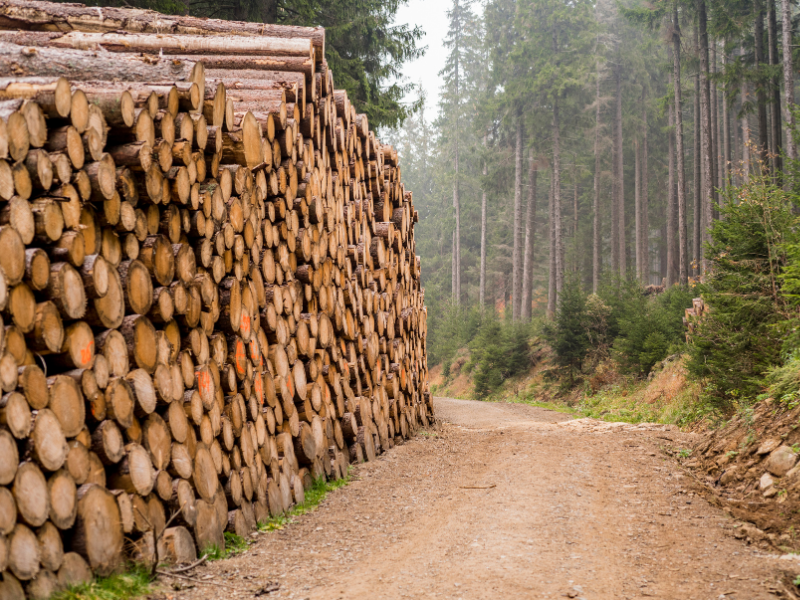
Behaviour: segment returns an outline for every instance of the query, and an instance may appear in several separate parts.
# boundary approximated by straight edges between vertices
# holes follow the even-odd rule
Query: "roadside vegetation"
[[[800,403],[800,220],[794,209],[799,198],[766,178],[753,178],[741,187],[729,187],[719,208],[721,219],[712,223],[708,248],[711,275],[703,282],[662,290],[633,281],[611,281],[593,294],[586,291],[584,282],[575,278],[566,280],[555,316],[540,315],[529,322],[513,322],[502,312],[451,307],[441,328],[450,332],[447,343],[434,346],[442,367],[435,371],[435,394],[444,396],[461,377],[460,397],[562,406],[580,415],[612,420],[670,422],[684,427],[699,424],[716,426],[768,397],[792,407]],[[701,316],[684,318],[694,298],[702,298],[705,308]]]

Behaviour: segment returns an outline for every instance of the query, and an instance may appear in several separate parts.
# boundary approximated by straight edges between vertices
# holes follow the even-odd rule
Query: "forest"
[[[459,348],[470,346],[478,397],[525,367],[531,338],[547,340],[570,383],[591,371],[601,357],[613,356],[621,369],[642,376],[668,355],[689,352],[695,375],[711,378],[719,400],[761,392],[767,372],[790,360],[794,347],[784,332],[796,329],[796,297],[790,293],[795,257],[797,186],[794,71],[798,12],[790,0],[676,1],[491,0],[483,4],[454,0],[449,15],[448,50],[436,116],[417,111],[396,133],[405,176],[420,208],[419,243],[431,327],[430,360],[449,366]],[[701,295],[710,309],[686,345],[685,311]],[[730,364],[743,368],[730,382]],[[771,339],[767,350],[757,330]]]

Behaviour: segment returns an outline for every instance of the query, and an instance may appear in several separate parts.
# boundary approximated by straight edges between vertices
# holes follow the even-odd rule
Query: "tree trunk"
[[[649,261],[649,186],[648,159],[648,131],[646,101],[644,87],[642,93],[643,122],[642,158],[641,169],[642,184],[640,193],[641,197],[642,245],[641,249],[642,261],[642,280],[645,284],[649,283],[650,270]]]
[[[722,137],[723,141],[722,166],[721,174],[722,182],[722,189],[726,189],[730,183],[731,144],[730,134],[731,130],[730,112],[728,104],[729,100],[727,90],[727,86],[723,86],[722,97],[722,103],[723,117],[722,121],[723,133]],[[727,57],[727,53],[724,49],[723,43],[723,53],[722,57],[723,71],[724,72],[728,63]]]
[[[711,150],[710,113],[709,64],[707,18],[705,0],[697,0],[697,6],[700,48],[701,94],[701,124],[703,139],[702,157],[703,179],[703,191],[705,202],[704,215],[706,224],[711,224],[713,217],[713,185],[711,161],[712,154]],[[706,242],[710,240],[708,227],[704,227],[703,241]],[[705,255],[703,261],[703,273],[708,272],[709,265]]]
[[[578,241],[578,227],[579,223],[578,202],[578,177],[577,156],[575,156],[575,162],[573,166],[573,248],[574,256],[573,271],[576,272],[579,270],[579,265],[578,250],[579,246]]]
[[[682,113],[681,79],[680,66],[681,35],[676,3],[673,14],[674,26],[673,30],[674,70],[673,74],[675,102],[675,130],[677,166],[677,205],[678,239],[679,246],[678,257],[679,262],[678,283],[683,286],[687,283],[688,273],[687,239],[686,210],[684,148]]]
[[[718,195],[717,190],[720,186],[719,177],[719,139],[717,87],[716,82],[712,80],[710,91],[710,126],[711,136],[710,140],[711,144],[711,177],[713,192],[713,204],[712,213],[714,219],[718,219],[718,212],[716,205],[718,202]],[[716,74],[717,70],[716,51],[716,41],[710,44],[711,59],[710,70],[712,74]]]
[[[741,119],[742,137],[742,159],[743,165],[742,167],[744,183],[748,183],[751,170],[751,150],[752,146],[751,141],[751,136],[749,120],[749,115],[743,114]],[[742,105],[748,101],[748,84],[745,82],[742,87]]]
[[[785,147],[787,157],[791,160],[796,158],[796,149],[793,135],[795,127],[794,115],[791,111],[794,105],[794,85],[792,55],[792,37],[791,4],[790,0],[782,0],[782,32],[784,95],[784,118],[786,125]]]
[[[452,288],[453,298],[456,304],[460,304],[461,295],[460,282],[460,270],[461,266],[460,245],[460,200],[459,195],[460,191],[459,186],[459,139],[460,135],[459,124],[460,108],[459,104],[460,100],[459,79],[459,50],[458,45],[459,37],[457,34],[455,53],[456,58],[455,67],[455,83],[456,111],[454,141],[454,172],[453,195],[453,204],[455,215],[455,226],[453,248],[453,261]],[[456,1],[456,10],[458,10],[458,5]]]
[[[671,103],[668,108],[668,124],[669,130],[668,137],[668,185],[666,219],[667,255],[667,266],[666,287],[673,286],[678,280],[678,254],[676,229],[677,221],[677,201],[676,194],[677,190],[675,172],[675,106]],[[674,75],[669,73],[669,83],[673,85]],[[673,52],[669,48],[670,59]]]
[[[759,128],[759,139],[757,160],[761,161],[760,169],[768,171],[769,160],[767,154],[769,150],[767,106],[767,97],[762,79],[762,65],[764,61],[764,42],[763,38],[764,20],[764,11],[763,0],[755,0],[753,5],[755,14],[754,31],[755,61],[755,66],[759,83],[757,87],[757,101]]]
[[[558,97],[556,97],[553,104],[553,125],[552,129],[553,141],[553,203],[555,255],[555,270],[556,278],[555,282],[556,296],[556,306],[558,304],[563,286],[564,276],[563,262],[564,258],[561,226],[560,173],[560,135],[559,106]]]
[[[776,180],[780,181],[782,168],[781,152],[782,148],[782,134],[780,88],[780,80],[777,68],[779,63],[777,41],[777,24],[775,0],[767,0],[768,14],[768,53],[769,63],[773,70],[774,74],[770,79],[770,85],[772,97],[772,104],[770,116],[771,136],[771,149],[773,170]]]
[[[556,251],[555,236],[556,224],[553,185],[555,179],[551,176],[549,195],[549,270],[548,293],[548,304],[547,311],[549,319],[554,317],[557,306],[556,301]]]
[[[487,222],[487,197],[485,189],[482,189],[481,212],[481,244],[480,267],[480,276],[479,297],[481,309],[485,306],[486,270],[486,244]],[[487,162],[484,159],[483,170],[483,175],[485,179],[488,171]],[[483,136],[483,145],[485,150],[487,143],[487,135]]]
[[[521,107],[517,107],[517,126],[515,144],[515,170],[514,193],[513,236],[512,277],[512,318],[517,321],[521,315],[521,310],[523,253],[522,224],[522,208],[521,204],[522,186],[523,152],[524,124]]]
[[[640,163],[640,152],[638,139],[634,139],[634,198],[635,220],[635,263],[636,275],[638,279],[642,279],[642,237],[641,200],[641,195],[640,190],[641,186]]]
[[[536,190],[538,174],[538,166],[531,151],[529,159],[529,182],[524,255],[522,290],[521,300],[522,304],[522,318],[527,320],[531,318],[532,309],[531,305],[532,297],[533,274],[536,227],[536,215],[537,201]]]
[[[700,123],[701,119],[700,104],[700,74],[696,73],[694,77],[694,99],[693,116],[694,142],[693,163],[694,193],[693,228],[693,277],[699,277],[701,270],[702,250],[701,243],[702,221],[702,193],[701,170],[701,136]],[[694,30],[694,37],[695,51],[698,51],[698,31],[695,25]]]
[[[626,258],[625,208],[624,193],[624,181],[622,111],[621,68],[618,66],[616,74],[616,129],[615,133],[616,155],[617,166],[616,171],[617,187],[618,235],[619,276],[624,279],[627,271]]]
[[[593,186],[593,249],[592,253],[593,257],[592,270],[592,290],[595,294],[598,289],[600,270],[600,264],[601,241],[599,199],[600,173],[599,134],[600,124],[600,68],[597,62],[596,87],[596,97],[595,101],[596,105],[596,119],[594,149],[595,162]]]

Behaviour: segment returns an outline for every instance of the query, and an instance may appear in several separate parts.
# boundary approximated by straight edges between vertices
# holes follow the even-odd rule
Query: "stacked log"
[[[186,560],[208,545],[224,546],[223,531],[247,535],[260,522],[289,509],[316,478],[343,478],[350,464],[373,459],[433,419],[425,352],[426,314],[412,227],[419,218],[401,181],[397,152],[379,141],[334,82],[323,58],[324,33],[321,29],[266,27],[121,9],[89,9],[80,5],[2,0],[0,8],[0,66],[0,468],[0,598],[44,597],[71,583],[116,571],[127,558]]]

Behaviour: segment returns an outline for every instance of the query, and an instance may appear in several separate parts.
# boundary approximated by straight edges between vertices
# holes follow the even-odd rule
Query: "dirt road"
[[[357,480],[330,495],[316,511],[281,531],[256,536],[258,540],[246,554],[201,568],[194,577],[231,587],[206,586],[170,591],[168,597],[183,599],[252,597],[260,589],[263,597],[320,600],[426,598],[496,599],[539,598],[631,599],[638,598],[751,600],[776,597],[778,565],[797,564],[769,555],[732,537],[735,522],[694,494],[688,480],[658,446],[688,442],[675,428],[601,423],[527,406],[438,399],[435,406],[442,424],[357,470]]]

